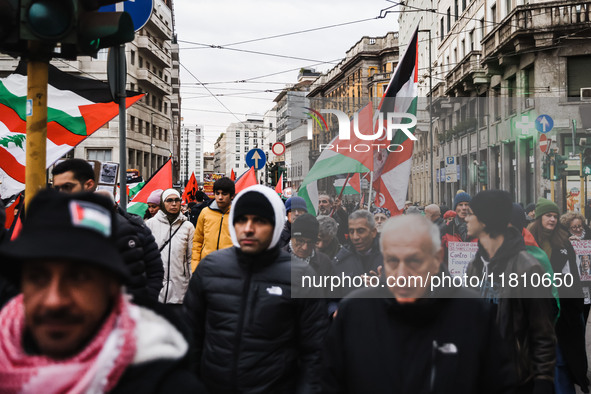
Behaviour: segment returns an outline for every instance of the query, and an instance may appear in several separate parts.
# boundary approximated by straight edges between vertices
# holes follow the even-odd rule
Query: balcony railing
[[[479,51],[471,51],[468,55],[448,73],[446,77],[447,88],[447,92],[454,88],[459,84],[463,82],[473,83],[472,76],[476,73],[485,73],[480,64],[481,52]]]
[[[489,33],[482,40],[484,59],[501,51],[517,36],[538,33],[549,33],[558,32],[562,35],[571,30],[579,30],[583,27],[591,27],[591,1],[572,1],[558,1],[530,4],[518,6]],[[508,46],[513,52],[515,47]]]
[[[136,42],[139,50],[149,54],[152,59],[156,59],[162,67],[170,67],[171,63],[171,59],[150,37],[146,36],[139,36]]]

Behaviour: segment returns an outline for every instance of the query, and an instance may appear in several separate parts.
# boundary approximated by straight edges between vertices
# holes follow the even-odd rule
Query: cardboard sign
[[[463,276],[465,273],[468,265],[473,259],[478,250],[478,242],[448,242],[448,267],[449,271],[452,276]]]

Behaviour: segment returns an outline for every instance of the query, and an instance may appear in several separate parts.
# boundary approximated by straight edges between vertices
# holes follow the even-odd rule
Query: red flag
[[[143,217],[147,208],[147,199],[154,190],[160,189],[164,190],[172,188],[172,161],[170,158],[146,183],[142,189],[133,197],[128,207],[128,212],[139,215],[139,216]]]
[[[15,216],[15,210],[21,209],[19,207],[22,198],[22,194],[19,194],[13,203],[8,206],[5,210],[6,219],[5,224],[5,229],[10,229],[13,223]]]
[[[280,195],[284,194],[283,193],[283,173],[282,173],[277,184],[275,188],[275,192]]]
[[[361,192],[360,178],[360,174],[359,173],[355,173],[349,180],[348,183],[353,189],[359,193]]]
[[[250,186],[259,184],[258,183],[256,177],[254,166],[247,171],[238,178],[235,183],[235,190],[236,194]]]
[[[196,197],[196,193],[198,190],[198,184],[195,177],[194,172],[193,172],[184,190],[182,195],[182,199],[184,203],[195,202],[196,200],[195,195]]]
[[[230,179],[234,182],[236,182],[236,177],[235,173],[233,169],[231,169]]]

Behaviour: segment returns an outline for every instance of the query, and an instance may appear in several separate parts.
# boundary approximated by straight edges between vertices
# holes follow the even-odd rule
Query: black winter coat
[[[117,222],[117,233],[115,237],[118,248],[123,258],[131,273],[131,279],[127,287],[128,292],[135,297],[152,299],[157,301],[159,293],[162,288],[164,272],[163,265],[159,250],[154,238],[149,228],[146,227],[143,220],[137,215],[130,214],[118,209],[118,215],[115,215]]]
[[[196,369],[198,375],[210,391],[217,394],[230,393],[276,393],[317,392],[319,388],[320,354],[328,323],[323,300],[293,298],[290,279],[292,264],[289,254],[276,248],[254,256],[244,255],[236,246],[211,253],[199,264],[191,280],[184,300],[185,312],[193,334]],[[312,272],[309,267],[297,266],[305,272]],[[308,295],[316,296],[317,292],[309,290]]]
[[[378,287],[358,290],[340,304],[339,311],[330,328],[326,343],[322,381],[323,393],[373,393],[432,393],[455,394],[512,393],[514,382],[513,368],[507,350],[496,329],[494,313],[490,305],[467,294],[467,289],[453,289],[456,297],[460,297],[460,293],[469,298],[433,298],[423,299],[411,304],[398,304],[387,288]]]
[[[279,247],[282,248],[288,245],[290,241],[291,237],[291,224],[287,219],[286,221],[283,230],[282,230],[278,244]]]
[[[560,316],[555,327],[556,334],[563,356],[566,361],[567,367],[573,377],[573,381],[586,390],[589,385],[589,381],[587,377],[587,362],[585,342],[585,328],[583,316],[584,302],[581,283],[578,268],[576,262],[576,255],[572,246],[569,241],[563,248],[553,248],[550,260],[553,269],[555,273],[562,273],[567,264],[574,280],[572,287],[559,287],[558,291],[560,299]]]
[[[371,270],[377,272],[377,268],[383,264],[383,258],[379,246],[379,235],[373,242],[369,254],[365,255],[362,255],[355,251],[354,247],[350,245],[342,247],[333,260],[333,275],[340,277],[347,276],[352,278],[353,277],[367,274],[369,275]],[[342,286],[340,297],[341,299],[355,289],[352,287],[348,287]]]
[[[480,289],[481,295],[498,304],[496,320],[502,336],[509,345],[516,365],[518,382],[520,386],[532,385],[538,387],[551,386],[554,374],[556,337],[554,331],[555,307],[550,288],[526,286],[510,286],[508,281],[511,274],[517,274],[518,278],[526,277],[541,278],[546,272],[535,258],[526,251],[523,238],[515,228],[508,228],[505,234],[505,240],[491,260],[482,245],[467,269],[468,277],[483,277],[483,259],[490,262],[486,274],[492,274],[495,279],[493,283],[489,282]],[[504,273],[505,285],[501,287],[500,277]]]

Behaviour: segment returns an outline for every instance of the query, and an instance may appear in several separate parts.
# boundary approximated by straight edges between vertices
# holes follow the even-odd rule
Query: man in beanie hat
[[[124,293],[122,285],[129,282],[130,273],[119,253],[114,240],[116,232],[116,214],[107,198],[91,193],[66,194],[44,189],[30,203],[22,231],[16,240],[3,246],[0,269],[5,276],[20,284],[22,293],[7,304],[0,313],[0,393],[126,393],[139,391],[149,393],[180,392],[198,392],[200,385],[183,364],[189,345],[179,330],[163,317],[148,309],[132,304]]]
[[[463,191],[459,191],[454,198],[454,203],[453,208],[456,214],[456,215],[447,225],[443,227],[441,232],[442,238],[442,246],[444,250],[444,265],[448,267],[449,253],[449,242],[476,242],[477,239],[468,235],[465,219],[467,215],[469,204],[471,200],[471,196],[467,193]]]
[[[181,305],[191,276],[191,258],[192,244],[195,228],[180,211],[181,203],[181,195],[176,189],[167,189],[161,193],[160,209],[154,217],[148,220],[146,224],[153,234],[159,247],[163,263],[164,273],[163,287],[159,295],[159,302],[169,304]]]
[[[287,216],[287,220],[283,229],[280,240],[279,245],[280,247],[284,247],[289,243],[291,236],[291,226],[294,220],[299,216],[303,214],[308,213],[306,202],[303,198],[297,196],[293,196],[286,200],[285,205]]]
[[[164,274],[162,262],[158,248],[151,232],[145,225],[143,219],[138,216],[125,212],[119,207],[115,207],[117,224],[117,233],[115,238],[120,251],[131,274],[131,278],[126,288],[128,292],[136,298],[148,298],[155,301],[162,287],[162,282]],[[83,159],[70,159],[59,163],[52,170],[54,189],[64,193],[74,193],[84,191],[95,191],[97,187],[94,172],[91,165]]]
[[[296,218],[291,227],[291,238],[288,244],[284,248],[288,253],[310,265],[320,276],[330,275],[332,270],[331,261],[329,257],[315,248],[319,234],[319,222],[315,216],[305,213]]]
[[[235,183],[226,177],[214,181],[213,190],[215,198],[208,206],[203,208],[198,217],[193,240],[192,253],[192,270],[194,271],[200,261],[210,253],[214,251],[232,246],[229,230],[229,222],[228,217],[235,194]]]
[[[519,393],[552,393],[556,340],[553,327],[554,312],[550,290],[543,286],[533,287],[529,285],[531,277],[543,277],[545,271],[536,259],[526,251],[523,238],[516,228],[508,226],[514,209],[509,192],[498,190],[487,190],[479,193],[471,200],[466,220],[468,235],[479,239],[478,253],[468,267],[467,272],[468,277],[483,278],[478,289],[482,298],[498,305],[496,319],[502,336],[511,348],[517,371]],[[527,284],[507,285],[502,278],[510,278],[514,276],[527,278]]]
[[[274,393],[319,392],[320,354],[328,323],[324,302],[316,298],[323,295],[315,288],[301,288],[302,294],[294,295],[297,286],[292,286],[291,279],[292,271],[311,276],[315,275],[314,270],[300,261],[294,260],[278,246],[285,219],[285,207],[278,195],[270,188],[257,184],[243,190],[235,197],[229,216],[230,232],[234,247],[213,252],[201,261],[192,278],[184,301],[187,318],[193,331],[194,359],[197,363],[195,371],[203,380],[211,393],[243,392]]]
[[[535,212],[536,204],[532,203],[529,203],[525,208],[525,213],[527,221],[530,222],[534,220],[535,220]]]

